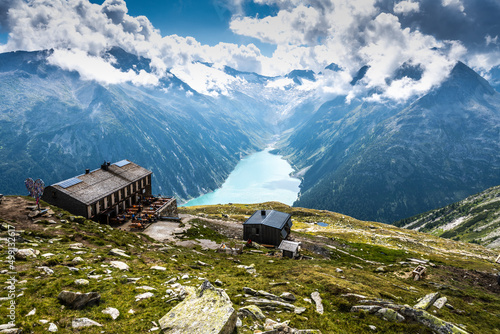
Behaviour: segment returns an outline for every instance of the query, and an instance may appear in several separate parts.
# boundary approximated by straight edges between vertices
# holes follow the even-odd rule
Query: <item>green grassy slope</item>
[[[49,324],[41,324],[39,320],[49,320],[57,325],[60,333],[72,333],[71,323],[74,318],[87,317],[100,323],[104,327],[92,327],[82,330],[87,333],[146,333],[178,302],[166,297],[167,280],[187,274],[189,278],[176,281],[184,285],[197,286],[202,282],[197,278],[205,278],[213,282],[219,278],[237,310],[245,304],[243,286],[266,291],[278,295],[285,291],[293,293],[297,299],[294,305],[307,308],[303,314],[275,311],[265,311],[267,318],[289,320],[291,326],[301,329],[319,329],[323,333],[371,333],[370,325],[376,326],[379,333],[432,333],[427,327],[415,322],[392,323],[369,314],[350,313],[350,308],[358,302],[342,294],[352,293],[388,300],[398,304],[414,305],[420,297],[438,290],[455,309],[431,309],[430,312],[444,320],[464,326],[471,333],[500,333],[500,288],[496,284],[494,252],[478,245],[462,243],[374,222],[365,222],[331,212],[296,208],[273,202],[260,205],[231,205],[181,208],[181,212],[196,216],[191,228],[180,239],[205,238],[220,242],[243,242],[228,238],[219,225],[214,225],[209,219],[221,220],[236,227],[258,208],[272,208],[291,213],[293,218],[292,236],[305,242],[303,253],[313,260],[290,260],[271,255],[272,250],[260,249],[262,253],[247,249],[240,255],[228,255],[199,247],[189,248],[156,242],[144,234],[118,230],[86,220],[73,219],[67,212],[54,208],[54,216],[35,224],[3,219],[2,223],[17,227],[17,248],[32,248],[41,252],[36,258],[16,262],[17,277],[16,322],[24,332],[45,333]],[[80,310],[72,310],[62,307],[56,296],[63,290],[86,292],[97,291],[102,295],[100,304]],[[408,258],[426,259],[434,263],[426,280],[414,281],[408,276],[415,265],[408,263]],[[315,307],[306,301],[315,290],[322,296],[325,311],[323,315],[316,313]],[[246,318],[235,333],[253,333],[261,324]],[[84,243],[83,262],[74,265],[75,251],[69,246],[78,242]],[[134,297],[144,292],[137,286],[148,286],[156,289],[152,298],[136,302]],[[123,272],[108,265],[111,260],[126,261],[131,270]],[[115,321],[100,311],[108,307],[117,308],[121,314]],[[119,248],[130,254],[130,259],[108,254],[111,248]],[[244,270],[236,267],[240,265],[255,265],[257,276],[249,274]],[[76,286],[73,281],[82,277],[90,281],[89,286]],[[39,266],[47,266],[55,272],[51,275],[43,274]],[[0,324],[7,323],[6,312],[0,313]],[[127,277],[141,278],[136,284],[127,283]],[[165,271],[150,270],[155,265],[166,267]],[[2,271],[0,279],[4,283],[10,276]],[[313,222],[325,222],[327,227],[319,227]],[[72,272],[67,267],[77,267],[79,272]],[[0,307],[5,308],[8,302],[1,300]],[[48,253],[55,254],[47,259],[41,255]],[[2,250],[8,249],[6,242],[2,241]],[[1,231],[1,238],[7,237],[7,231]],[[6,260],[6,252],[2,251],[1,260]],[[271,285],[277,282],[289,282],[284,285]],[[2,290],[0,297],[5,297],[8,291]],[[103,276],[89,279],[89,274]],[[36,314],[25,316],[35,308]],[[200,265],[198,261],[205,262],[208,266]]]

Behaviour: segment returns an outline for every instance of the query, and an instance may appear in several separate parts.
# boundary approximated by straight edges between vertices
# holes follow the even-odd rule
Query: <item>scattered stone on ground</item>
[[[322,333],[318,330],[313,330],[309,329],[303,330],[299,330],[288,326],[289,322],[288,320],[282,323],[275,321],[271,319],[266,319],[264,326],[264,330],[266,331],[261,333],[264,334],[278,334],[282,333],[301,334],[320,334]]]
[[[58,327],[53,323],[50,323],[48,329],[46,329],[50,332],[56,332],[58,331]]]
[[[120,249],[114,248],[115,249],[111,249],[109,252],[110,255],[122,256],[123,257],[130,258],[130,256],[125,253],[125,251]]]
[[[110,266],[123,271],[129,270],[129,266],[125,263],[121,261],[111,261],[110,264]]]
[[[85,261],[80,257],[79,256],[75,257],[72,261],[72,263],[76,264]]]
[[[150,292],[145,292],[147,293],[140,294],[135,297],[135,301],[139,301],[141,300],[150,298],[154,296],[154,294]]]
[[[360,294],[350,293],[345,293],[347,294],[343,294],[340,296],[347,298],[366,299],[367,297],[365,296]]]
[[[26,316],[30,316],[35,315],[36,312],[36,308],[35,308],[32,310],[27,314],[26,315]]]
[[[322,300],[320,296],[319,292],[315,291],[316,292],[311,293],[311,299],[315,302],[316,306],[316,312],[320,314],[323,314],[324,310],[322,303]]]
[[[86,279],[76,279],[74,282],[75,285],[89,285],[89,281]]]
[[[441,309],[447,302],[447,297],[440,297],[442,298],[438,298],[434,303],[433,306],[439,309]]]
[[[102,325],[88,318],[84,318],[77,318],[72,321],[72,328],[75,329],[81,328],[94,326],[98,326],[102,327]]]
[[[83,243],[74,243],[69,245],[69,249],[74,250],[80,250],[84,248],[84,247]]]
[[[102,313],[110,315],[113,320],[117,319],[120,314],[119,310],[115,308],[111,307],[109,307],[103,310],[102,309]]]
[[[7,324],[3,325],[0,325],[0,333],[7,334],[17,334],[21,332],[21,330],[17,328],[16,328],[14,324]]]
[[[150,269],[152,270],[165,271],[166,271],[166,268],[165,267],[154,265],[156,266],[152,266]]]
[[[245,269],[247,273],[252,274],[256,274],[256,271],[255,266],[256,265],[252,264],[248,266],[242,265],[238,265],[237,268]]]
[[[296,298],[292,293],[288,292],[284,292],[280,295],[280,299],[281,298],[288,301],[293,302],[297,301],[296,300]]]
[[[36,258],[37,256],[37,252],[39,255],[39,251],[37,249],[36,251],[30,248],[31,249],[19,249],[15,254],[15,258],[18,260],[26,260],[29,258]]]
[[[439,292],[435,292],[427,295],[421,299],[419,300],[417,304],[415,304],[413,308],[417,309],[426,310],[436,301],[439,296]]]
[[[47,275],[51,275],[55,273],[54,272],[51,268],[44,266],[38,267],[39,270],[41,270],[41,272]]]
[[[199,265],[204,266],[210,266],[210,265],[206,263],[201,261],[200,261],[195,262]]]
[[[69,307],[73,309],[79,309],[99,303],[101,297],[99,293],[95,292],[83,293],[77,292],[73,292],[64,290],[58,295],[58,299],[64,304]]]

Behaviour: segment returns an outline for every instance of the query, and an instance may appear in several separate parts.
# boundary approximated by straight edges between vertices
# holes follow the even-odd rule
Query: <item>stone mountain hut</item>
[[[286,239],[290,233],[292,224],[290,215],[279,211],[271,210],[258,210],[243,224],[243,240],[250,240],[260,244],[278,246],[280,245],[282,240]]]
[[[91,171],[88,168],[85,173],[57,183],[47,187],[44,192],[42,200],[71,212],[73,214],[95,219],[100,217],[107,218],[114,215],[139,202],[141,196],[146,196],[151,195],[151,178],[152,172],[134,163],[127,160],[123,160],[112,164],[108,162],[101,164],[101,168]]]

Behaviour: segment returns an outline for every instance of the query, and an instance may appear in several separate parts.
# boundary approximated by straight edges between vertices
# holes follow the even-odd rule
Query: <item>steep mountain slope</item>
[[[331,64],[321,73],[298,69],[282,77],[268,77],[216,65],[197,62],[170,69],[156,86],[143,86],[130,83],[102,84],[50,64],[48,60],[54,51],[4,53],[0,58],[0,192],[10,194],[24,192],[23,180],[27,177],[42,178],[50,184],[81,173],[87,168],[97,168],[103,160],[116,161],[126,158],[154,171],[154,192],[173,195],[183,201],[219,187],[242,155],[262,148],[280,135],[279,151],[292,162],[303,181],[297,205],[313,208],[330,209],[363,219],[391,222],[460,200],[471,194],[500,183],[500,95],[483,79],[462,63],[458,63],[446,81],[423,97],[403,103],[377,103],[360,95],[352,99],[341,95],[325,103],[326,95],[319,87],[341,71],[341,66]],[[104,58],[123,73],[150,73],[150,60],[132,55],[119,48],[111,48]],[[357,92],[369,91],[364,78],[369,68],[363,65],[346,86]],[[422,68],[404,63],[391,80],[405,78],[422,79]]]
[[[271,127],[261,123],[254,117],[255,109],[263,109],[260,103],[247,96],[242,96],[237,100],[222,96],[214,98],[196,93],[172,74],[162,82],[160,87],[136,86],[129,84],[102,85],[95,82],[82,80],[77,73],[65,71],[46,62],[52,51],[37,52],[15,52],[0,55],[0,136],[1,140],[0,159],[0,188],[3,193],[24,193],[23,180],[27,177],[42,177],[47,185],[84,172],[85,168],[97,168],[103,160],[116,161],[126,158],[154,171],[154,192],[168,193],[183,198],[193,197],[220,186],[239,159],[240,153],[256,150],[264,146],[266,140],[272,133]],[[119,68],[130,69],[133,65],[143,70],[149,66],[147,61],[114,49],[110,55],[116,57]]]
[[[388,106],[383,104],[354,102],[347,106],[340,97],[323,105],[309,122],[293,131],[281,149],[294,163],[298,169],[306,168],[300,196],[295,205],[314,208],[322,208],[344,213],[361,219],[391,222],[459,200],[471,194],[500,183],[500,95],[482,78],[462,63],[458,63],[447,80],[439,87],[409,105]]]
[[[434,210],[409,218],[396,222],[395,225],[401,227],[429,233],[442,237],[471,242],[478,243],[490,248],[500,248],[500,186],[496,186],[488,189],[480,193],[470,196],[463,200],[446,206],[442,208]]]

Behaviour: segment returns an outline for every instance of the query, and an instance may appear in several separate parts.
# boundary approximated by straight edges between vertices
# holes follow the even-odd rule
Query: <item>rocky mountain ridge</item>
[[[346,104],[342,96],[322,105],[310,120],[289,132],[288,137],[282,143],[280,152],[290,159],[298,169],[305,169],[300,195],[295,205],[341,212],[362,219],[389,223],[436,207],[445,205],[500,183],[500,145],[500,95],[482,78],[462,63],[458,63],[444,83],[426,95],[410,103],[390,106],[385,104],[356,101]]]

